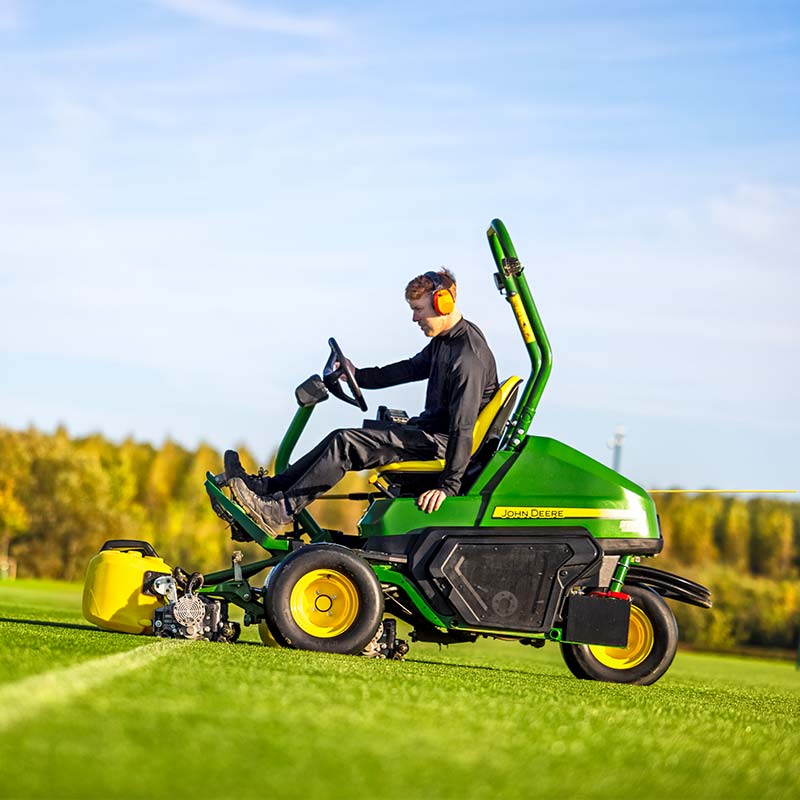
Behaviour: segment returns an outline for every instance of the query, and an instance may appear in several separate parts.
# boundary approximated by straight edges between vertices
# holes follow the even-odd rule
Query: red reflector
[[[624,600],[629,601],[631,600],[631,596],[625,593],[621,592],[607,591],[596,590],[589,593],[591,597],[600,597]]]

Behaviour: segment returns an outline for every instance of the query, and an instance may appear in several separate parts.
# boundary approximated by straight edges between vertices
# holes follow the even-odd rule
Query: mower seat
[[[465,477],[468,477],[474,466],[482,467],[496,450],[500,436],[514,406],[522,379],[516,375],[502,383],[495,395],[479,413],[473,432],[472,458]],[[437,459],[426,461],[400,461],[376,468],[368,477],[369,482],[382,492],[391,497],[401,496],[403,485],[408,486],[412,493],[418,490],[421,479],[433,477],[445,468],[445,459]]]

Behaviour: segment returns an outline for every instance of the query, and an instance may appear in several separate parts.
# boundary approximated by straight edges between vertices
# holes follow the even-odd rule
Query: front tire
[[[652,684],[663,676],[673,661],[678,645],[678,627],[672,611],[659,594],[645,587],[631,586],[623,589],[631,598],[631,616],[627,644],[623,647],[562,643],[561,650],[565,663],[572,674],[581,679],[642,685]]]
[[[316,544],[301,548],[282,561],[269,576],[265,601],[265,619],[271,633],[279,644],[289,648],[344,654],[359,654],[374,637],[383,616],[383,598],[380,583],[368,564],[348,548],[336,545]]]

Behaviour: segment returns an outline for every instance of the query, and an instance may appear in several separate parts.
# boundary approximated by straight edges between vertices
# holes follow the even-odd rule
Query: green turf
[[[797,798],[800,794],[800,675],[791,663],[680,652],[668,674],[653,687],[630,687],[579,681],[567,674],[554,644],[537,651],[511,642],[483,642],[446,648],[416,644],[406,662],[385,662],[265,648],[255,643],[252,629],[238,645],[157,641],[152,638],[103,633],[85,624],[80,615],[80,587],[19,582],[0,587],[0,797],[217,798],[439,798],[646,797]]]

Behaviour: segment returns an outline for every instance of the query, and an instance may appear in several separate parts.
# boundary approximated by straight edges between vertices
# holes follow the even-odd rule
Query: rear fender
[[[712,604],[710,590],[699,584],[674,574],[647,566],[634,565],[628,570],[625,580],[625,586],[642,586],[653,590],[664,597],[704,608],[710,608]]]

